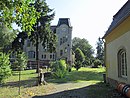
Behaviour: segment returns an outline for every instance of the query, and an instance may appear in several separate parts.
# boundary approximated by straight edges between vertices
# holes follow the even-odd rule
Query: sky
[[[112,21],[113,17],[118,11],[127,1],[128,0],[46,0],[47,3],[51,9],[54,9],[55,15],[54,19],[51,24],[52,25],[57,25],[59,17],[60,18],[70,18],[70,21],[73,28],[72,34],[72,38],[76,37],[88,39],[90,46],[91,44],[93,48],[96,49],[96,43],[99,37],[103,37],[103,36],[107,30],[110,25]]]

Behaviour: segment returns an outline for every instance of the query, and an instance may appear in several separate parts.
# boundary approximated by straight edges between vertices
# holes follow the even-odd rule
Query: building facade
[[[106,74],[107,82],[114,86],[118,85],[117,84],[122,82],[123,83],[130,84],[130,0],[128,0],[120,10],[113,16],[113,20],[109,28],[103,38],[105,39],[105,56]]]
[[[70,19],[68,18],[60,18],[57,25],[55,26],[51,26],[51,30],[56,33],[58,41],[57,39],[56,50],[56,52],[51,52],[53,53],[48,52],[47,49],[42,46],[42,44],[39,44],[39,62],[40,66],[47,66],[51,60],[52,61],[53,61],[61,59],[65,59],[67,63],[71,64],[73,63],[72,52],[72,27],[70,23]],[[30,66],[34,68],[36,68],[37,63],[36,60],[36,47],[33,45],[32,44],[29,40],[30,39],[27,39],[24,44],[23,49],[26,54],[28,57],[28,66]]]

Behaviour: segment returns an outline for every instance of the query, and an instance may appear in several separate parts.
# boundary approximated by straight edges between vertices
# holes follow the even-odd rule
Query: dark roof
[[[103,38],[105,37],[115,28],[125,19],[129,16],[130,16],[130,0],[128,0],[118,12],[113,16],[113,20],[111,24],[106,32],[106,33]]]
[[[58,25],[56,26],[59,26],[63,24],[65,24],[69,26],[70,27],[71,27],[70,20],[69,18],[59,18]]]

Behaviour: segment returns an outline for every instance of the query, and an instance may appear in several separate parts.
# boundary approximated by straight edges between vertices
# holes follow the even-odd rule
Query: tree
[[[101,60],[97,59],[95,60],[94,60],[93,64],[94,62],[94,66],[91,67],[95,68],[99,68],[97,67],[102,64]]]
[[[0,24],[0,48],[1,50],[5,50],[5,49],[9,44],[10,46],[10,44],[14,39],[16,36],[16,31],[10,29],[6,26],[2,24]]]
[[[19,92],[18,90],[19,94],[20,96],[20,87],[21,75],[21,71],[25,69],[23,68],[26,68],[27,64],[27,58],[25,54],[25,53],[20,50],[16,52],[16,59],[14,63],[15,65],[14,64],[15,68],[19,71]]]
[[[12,29],[12,28],[15,29],[12,27],[12,23],[15,23],[19,28],[20,26],[21,31],[26,34],[29,35],[30,35],[31,31],[33,31],[33,26],[36,22],[37,18],[39,18],[40,14],[40,12],[37,12],[35,8],[29,4],[35,0],[1,0],[0,3],[0,25],[4,25],[4,26],[9,28]],[[4,57],[1,62],[3,63],[0,66],[2,66],[0,70],[1,70],[1,77],[4,77],[0,79],[2,79],[8,76],[8,73],[10,73],[9,68],[10,68],[10,64],[8,64],[9,62],[9,58],[7,57],[3,54],[5,58],[8,58],[8,60],[4,59]],[[1,44],[1,46],[3,46],[7,45],[8,42],[4,39],[7,43],[4,45]],[[5,31],[2,33],[6,33]],[[1,31],[0,34],[2,34]],[[5,60],[5,62],[3,61]]]
[[[3,81],[11,75],[11,72],[10,65],[11,67],[9,59],[9,55],[8,55],[4,53],[0,52],[0,84],[5,82]]]
[[[34,4],[31,5],[34,6],[37,12],[40,12],[40,16],[37,20],[37,23],[34,25],[33,29],[34,27],[34,32],[32,31],[30,36],[29,37],[29,38],[36,47],[36,54],[37,68],[36,72],[40,71],[39,70],[39,62],[38,49],[39,43],[43,43],[41,44],[45,47],[43,48],[48,47],[46,48],[52,52],[55,49],[54,44],[56,36],[55,33],[50,30],[50,22],[54,17],[54,13],[50,13],[52,12],[52,9],[50,9],[45,1],[46,0],[36,0]]]
[[[103,44],[104,44],[100,37],[98,39],[96,50],[97,48],[97,52],[96,57],[97,59],[101,60],[102,64],[104,63],[104,48]]]
[[[15,65],[13,65],[16,70],[20,71],[25,69],[27,65],[27,57],[23,51],[21,50],[17,51],[16,52],[16,58],[14,63],[13,64]]]
[[[73,47],[72,48],[74,52],[76,48],[80,48],[84,54],[85,56],[89,58],[93,55],[94,51],[92,47],[87,40],[88,39],[83,39],[85,38],[81,39],[77,37],[75,37],[74,39],[73,37],[72,44]]]
[[[85,38],[81,39],[77,37],[75,37],[74,39],[73,37],[72,44],[72,50],[75,51],[77,47],[78,48],[84,53],[87,63],[88,62],[90,62],[93,57],[94,51],[94,50],[87,40],[88,39],[83,39]]]
[[[28,35],[26,33],[20,32],[17,34],[17,36],[13,41],[11,44],[11,47],[12,51],[17,51],[20,50],[18,49],[23,50],[24,41],[28,38]]]
[[[81,67],[83,62],[85,59],[85,57],[82,51],[78,48],[76,48],[75,53],[75,67],[77,70]]]
[[[9,27],[12,28],[12,23],[16,23],[16,25],[18,25],[21,29],[23,31],[27,31],[23,33],[27,33],[29,34],[33,29],[32,27],[36,22],[37,17],[41,16],[40,15],[40,13],[36,11],[36,10],[33,6],[29,6],[31,5],[29,4],[35,0],[1,0],[0,3],[1,7],[0,5],[0,22]]]

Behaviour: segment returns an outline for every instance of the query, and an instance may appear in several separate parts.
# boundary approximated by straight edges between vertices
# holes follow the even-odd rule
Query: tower
[[[67,63],[71,64],[72,62],[72,27],[70,23],[70,19],[68,18],[60,18],[57,25],[56,32],[58,39],[57,45],[56,48],[56,58],[59,59],[65,59]]]

